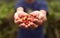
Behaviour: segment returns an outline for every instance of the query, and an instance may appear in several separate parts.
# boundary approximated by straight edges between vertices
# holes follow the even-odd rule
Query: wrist
[[[22,7],[18,7],[17,9],[17,13],[23,12],[24,11]]]
[[[42,14],[46,16],[46,11],[44,10],[40,10],[40,14]]]

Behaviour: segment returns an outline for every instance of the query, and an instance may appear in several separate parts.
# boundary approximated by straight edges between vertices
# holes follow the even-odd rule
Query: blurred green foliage
[[[15,25],[13,20],[14,10],[15,1],[13,0],[0,0],[0,38],[16,38],[17,28],[17,26]],[[55,28],[59,28],[60,30],[60,1],[55,2],[57,1],[53,1],[49,2],[48,0],[49,12],[48,20],[46,26],[52,28],[50,27]],[[10,1],[11,1],[11,2],[10,3]]]

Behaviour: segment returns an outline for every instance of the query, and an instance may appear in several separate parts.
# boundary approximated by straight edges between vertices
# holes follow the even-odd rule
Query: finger
[[[28,28],[28,25],[25,25],[25,28]]]
[[[33,16],[37,16],[39,14],[35,13],[32,13],[29,15]]]
[[[30,27],[30,23],[29,22],[28,27]]]
[[[30,23],[30,28],[37,28],[39,26],[35,24],[33,24],[35,23]]]
[[[23,13],[18,15],[21,19],[23,17],[27,17],[29,15],[25,13],[26,14]]]
[[[38,19],[34,19],[33,23],[37,24],[38,23]]]
[[[47,18],[43,18],[42,20],[42,24],[44,24],[47,20]]]
[[[25,23],[21,23],[19,26],[19,27],[24,28],[25,28]]]
[[[42,15],[39,15],[39,19],[44,21],[44,23],[47,19],[46,16]]]
[[[38,19],[34,19],[34,21],[38,21]]]
[[[29,26],[24,23],[23,23],[19,25],[21,28],[29,28],[27,27]]]
[[[35,24],[34,23],[33,28],[37,28],[38,26],[39,25]]]
[[[22,7],[18,7],[17,10],[18,11],[24,11]]]
[[[32,12],[32,13],[29,14],[31,15],[37,15],[37,13],[36,12]]]
[[[38,26],[39,25],[35,24],[34,23],[33,28],[37,28]]]
[[[37,24],[41,21],[40,20],[36,19],[34,19],[33,23]]]
[[[18,14],[16,12],[14,15],[14,19],[17,19],[18,18]]]
[[[23,23],[22,19],[15,19],[14,22],[19,25],[19,24]]]
[[[45,16],[43,20],[45,23],[47,20],[47,18]]]
[[[32,22],[28,24],[30,25],[29,28],[33,28],[33,23]]]
[[[21,13],[19,15],[21,16],[22,15],[24,16],[29,14],[25,13]]]
[[[45,17],[42,16],[37,17],[41,20]]]
[[[36,19],[35,18],[33,24],[34,22],[37,26],[38,25],[42,24],[42,20]]]

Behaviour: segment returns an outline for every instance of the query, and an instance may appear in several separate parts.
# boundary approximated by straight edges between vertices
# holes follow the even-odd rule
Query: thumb
[[[24,11],[22,7],[18,7],[17,10],[17,12]]]

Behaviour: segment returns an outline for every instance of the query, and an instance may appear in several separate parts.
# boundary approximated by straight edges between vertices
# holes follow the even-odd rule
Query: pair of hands
[[[41,25],[47,20],[46,15],[46,14],[39,11],[34,11],[31,13],[29,15],[37,16],[39,18],[37,19],[32,20],[35,22],[32,22],[27,25],[26,26],[23,22],[22,24],[22,20],[16,20],[20,17],[18,17],[19,13],[21,17],[23,15],[24,16],[28,15],[28,14],[23,11],[17,11],[14,16],[14,22],[20,26],[18,27],[25,28],[36,28]]]

